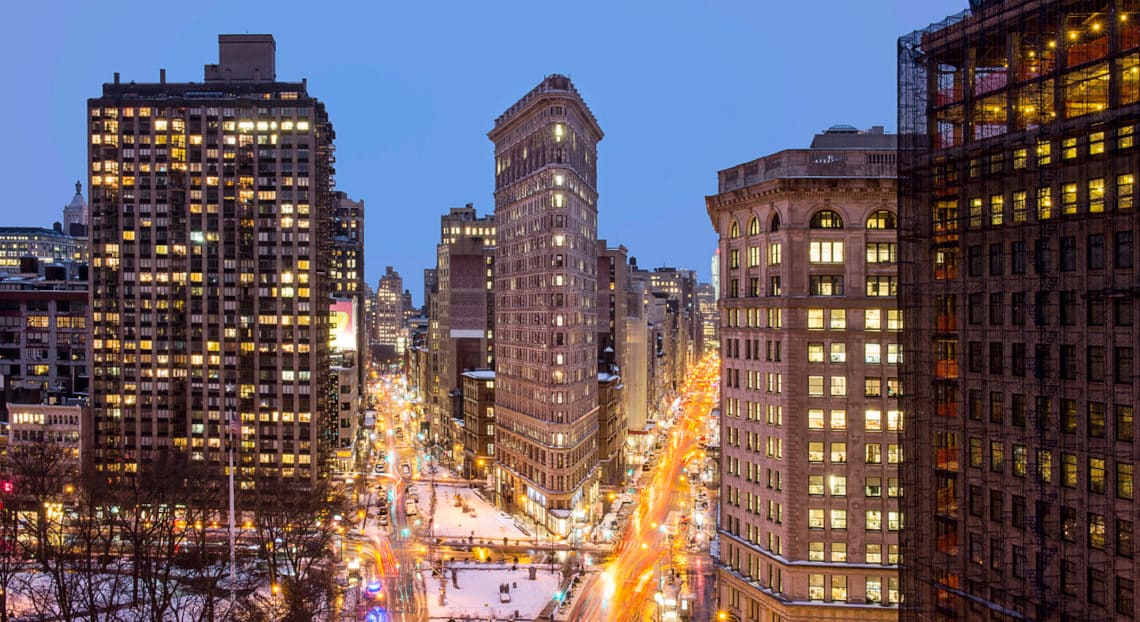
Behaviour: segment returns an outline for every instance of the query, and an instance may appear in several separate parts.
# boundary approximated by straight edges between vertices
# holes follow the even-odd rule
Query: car
[[[383,473],[386,469],[386,465],[382,462],[378,462],[380,463],[375,464],[373,469],[374,473],[379,474]]]
[[[401,474],[405,477],[410,477],[412,474],[411,466],[407,463],[400,466]]]
[[[652,467],[649,463],[644,463],[642,466],[641,471],[646,472],[650,471]]]
[[[388,526],[389,520],[388,514],[386,512],[379,514],[378,523],[381,526]]]

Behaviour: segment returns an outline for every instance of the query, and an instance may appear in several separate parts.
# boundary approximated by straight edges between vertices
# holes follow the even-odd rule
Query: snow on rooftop
[[[441,577],[433,576],[429,570],[421,573],[424,583],[429,619],[481,619],[508,620],[518,610],[519,619],[534,620],[552,600],[556,592],[560,589],[561,571],[550,572],[549,568],[540,564],[536,565],[536,580],[529,580],[529,566],[519,566],[515,571],[508,565],[495,564],[475,567],[461,565],[456,571],[454,584],[452,580],[451,565],[445,571],[446,588],[444,605],[439,602]],[[502,602],[499,589],[502,584],[510,585],[508,602]]]
[[[506,537],[513,539],[528,538],[532,536],[519,528],[511,517],[500,511],[465,484],[442,484],[436,483],[437,500],[434,522],[434,536],[441,539],[473,537],[484,539],[499,539]],[[428,490],[422,481],[419,485],[421,500],[420,507],[426,507]]]

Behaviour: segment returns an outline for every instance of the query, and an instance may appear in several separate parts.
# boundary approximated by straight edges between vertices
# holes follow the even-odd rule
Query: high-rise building
[[[391,266],[386,266],[385,274],[381,277],[376,291],[377,301],[376,311],[377,325],[377,336],[376,341],[379,346],[381,357],[393,361],[398,360],[403,352],[397,348],[401,342],[401,332],[404,327],[403,300],[403,279]]]
[[[719,606],[735,620],[897,620],[900,513],[901,411],[898,404],[899,312],[896,307],[896,184],[894,172],[895,138],[878,127],[864,132],[838,125],[815,137],[809,149],[789,149],[718,172],[718,194],[707,198],[707,210],[719,237],[721,264],[721,458]]]
[[[430,300],[436,289],[437,277],[435,268],[425,268],[423,272],[423,305],[422,314],[426,317],[430,314]]]
[[[445,448],[454,464],[466,463],[466,472],[471,472],[471,462],[479,455],[465,446],[464,438],[475,439],[463,430],[469,423],[465,417],[462,373],[471,370],[494,370],[493,334],[494,312],[493,278],[494,274],[495,238],[494,218],[490,215],[479,217],[470,203],[465,208],[453,208],[441,218],[441,235],[437,250],[435,306],[428,331],[429,364],[433,371],[430,380],[432,393],[429,400],[430,438]]]
[[[625,454],[628,429],[625,384],[621,381],[630,360],[627,336],[630,330],[631,316],[628,309],[631,271],[627,261],[628,251],[625,246],[609,247],[605,240],[597,240],[597,292],[596,309],[598,380],[599,421],[598,450],[601,483],[605,486],[619,486],[625,478]]]
[[[499,490],[506,501],[517,505],[552,532],[571,535],[576,521],[587,517],[597,490],[597,387],[595,329],[597,213],[596,144],[604,137],[600,127],[568,77],[551,74],[498,118],[488,135],[495,145],[495,184],[497,241],[495,285],[496,395],[496,458]]]
[[[972,9],[899,39],[899,151],[901,298],[907,328],[903,382],[907,418],[905,482],[904,619],[1124,620],[1136,616],[1134,531],[1138,517],[1134,481],[1137,452],[1134,412],[1139,397],[1135,358],[1140,338],[1136,326],[1137,136],[1140,120],[1140,1],[971,1]]]
[[[102,95],[87,101],[92,249],[93,366],[91,452],[96,467],[110,474],[131,474],[167,451],[187,452],[191,461],[224,469],[230,430],[236,430],[239,488],[245,491],[268,479],[296,478],[301,486],[327,473],[337,436],[335,407],[329,395],[329,277],[333,129],[323,104],[308,93],[305,81],[278,82],[275,71],[275,41],[271,35],[219,35],[220,63],[207,65],[203,82],[168,83],[163,69],[157,82],[104,83]]]
[[[716,305],[716,299],[713,286],[707,283],[702,283],[697,286],[696,294],[701,330],[703,337],[704,350],[718,349],[718,336],[719,316]]]
[[[719,300],[720,296],[720,258],[719,256],[720,250],[718,246],[711,260],[710,270],[711,278],[710,282],[714,293],[714,300]]]

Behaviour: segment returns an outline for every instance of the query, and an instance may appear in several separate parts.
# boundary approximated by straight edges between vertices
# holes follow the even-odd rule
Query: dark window
[[[1034,373],[1035,377],[1039,379],[1048,377],[1049,371],[1050,346],[1047,344],[1037,344],[1035,348]]]
[[[1060,324],[1066,326],[1072,326],[1076,324],[1077,320],[1077,292],[1073,290],[1060,291]]]
[[[1087,325],[1092,326],[1103,326],[1105,323],[1105,302],[1103,298],[1097,297],[1088,297],[1086,304],[1086,317]]]
[[[991,293],[989,297],[989,324],[998,326],[1002,325],[1004,318],[1003,307],[1004,297],[1004,293]]]
[[[1024,428],[1026,423],[1027,403],[1025,394],[1013,394],[1011,400],[1011,419],[1014,426]]]
[[[999,275],[1003,274],[1004,264],[1004,249],[1002,243],[994,243],[989,245],[989,275]]]
[[[1019,529],[1024,529],[1026,522],[1026,511],[1025,496],[1012,495],[1011,500],[1012,520],[1013,526]]]
[[[758,277],[749,277],[749,290],[748,297],[757,297],[761,296]]]
[[[979,245],[972,245],[967,248],[967,267],[969,276],[981,276],[983,271],[982,266],[982,247]]]
[[[989,510],[990,520],[997,522],[1004,522],[1004,492],[1001,490],[995,490],[991,489],[989,492]]]
[[[970,389],[968,395],[968,415],[970,419],[980,421],[982,418],[982,408],[983,402],[982,393],[980,390]]]
[[[770,277],[768,296],[778,296],[782,295],[781,279],[781,275],[771,275]]]
[[[1134,581],[1118,576],[1116,577],[1115,602],[1115,612],[1119,614],[1131,617],[1134,613]]]
[[[1011,272],[1015,274],[1024,274],[1026,270],[1026,247],[1024,241],[1011,242]]]
[[[1020,377],[1024,377],[1026,370],[1026,348],[1024,343],[1013,343],[1011,349],[1011,374]]]
[[[968,367],[970,372],[980,373],[984,371],[982,353],[982,346],[981,342],[968,342]]]
[[[1105,348],[1102,346],[1087,346],[1087,379],[1091,382],[1104,382],[1105,378]]]
[[[1133,380],[1134,352],[1132,347],[1114,347],[1114,382],[1118,384],[1132,384]]]
[[[981,324],[983,315],[983,294],[979,293],[972,293],[968,295],[968,323],[974,325]]]
[[[1049,263],[1050,245],[1048,239],[1037,239],[1034,243],[1034,266],[1036,274],[1043,274],[1049,271]]]
[[[1129,268],[1133,267],[1133,231],[1119,231],[1115,233],[1114,258],[1114,265],[1118,268]]]
[[[1114,317],[1114,322],[1116,326],[1133,326],[1133,305],[1131,297],[1123,297],[1121,298],[1115,298],[1113,303]]]
[[[1048,324],[1048,309],[1049,291],[1039,291],[1035,292],[1034,305],[1034,322],[1036,326],[1042,326]]]
[[[1015,292],[1011,294],[1011,324],[1016,325],[1024,325],[1026,315],[1025,292]]]
[[[989,372],[992,374],[1000,374],[1004,373],[1004,355],[1002,342],[990,342],[989,347]]]
[[[1076,238],[1073,236],[1066,236],[1061,238],[1060,244],[1059,271],[1072,271],[1076,270],[1077,264],[1077,249]]]
[[[1094,605],[1101,606],[1105,605],[1106,592],[1105,579],[1105,575],[1104,571],[1089,567],[1087,579],[1088,583],[1087,588],[1087,596],[1088,602]]]
[[[1076,378],[1077,361],[1076,345],[1063,344],[1060,346],[1059,367],[1059,371],[1061,379],[1072,380]]]
[[[1105,266],[1105,242],[1103,234],[1091,234],[1087,236],[1087,247],[1086,251],[1087,267],[1088,270],[1102,270]]]
[[[984,516],[983,494],[981,486],[970,485],[968,491],[968,505],[969,513],[973,516],[980,517]]]

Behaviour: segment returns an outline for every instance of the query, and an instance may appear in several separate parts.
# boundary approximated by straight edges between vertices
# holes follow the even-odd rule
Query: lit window
[[[824,327],[824,309],[807,309],[807,322],[809,330],[822,330]]]
[[[823,409],[808,409],[808,429],[820,430],[824,429],[824,413]]]
[[[865,429],[868,431],[882,431],[882,413],[878,410],[865,410]]]
[[[820,363],[824,362],[824,343],[808,343],[807,347],[808,351],[808,362]]]
[[[846,359],[845,343],[839,342],[834,342],[830,344],[830,363],[844,363]]]

